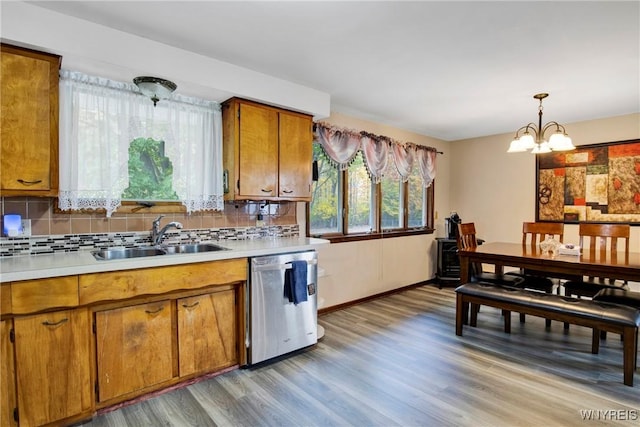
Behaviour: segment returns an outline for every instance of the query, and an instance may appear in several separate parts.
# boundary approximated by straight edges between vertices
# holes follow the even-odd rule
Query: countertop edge
[[[214,242],[230,250],[193,254],[161,255],[157,256],[119,260],[99,261],[94,258],[90,251],[84,251],[69,253],[15,257],[0,259],[0,283],[50,278],[74,275],[126,270],[206,262],[220,260],[272,255],[313,249],[331,242],[323,239],[295,237],[291,238],[244,240],[227,240]]]

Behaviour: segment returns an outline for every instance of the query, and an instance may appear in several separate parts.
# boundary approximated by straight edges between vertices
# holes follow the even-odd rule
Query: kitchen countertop
[[[230,250],[189,254],[182,254],[162,255],[137,258],[99,261],[94,258],[90,251],[84,251],[46,255],[8,257],[0,259],[0,282],[6,282],[47,278],[83,274],[185,264],[239,258],[260,256],[314,249],[320,245],[329,244],[328,240],[313,238],[295,237],[272,239],[226,240],[211,242]]]

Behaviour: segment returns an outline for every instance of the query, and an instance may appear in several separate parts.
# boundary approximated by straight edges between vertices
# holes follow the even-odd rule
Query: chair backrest
[[[536,246],[548,237],[556,239],[563,243],[564,223],[540,222],[524,222],[523,227],[522,244],[525,245],[528,243],[532,246]]]
[[[457,245],[459,250],[469,249],[476,248],[478,245],[476,236],[475,223],[458,223],[458,228]],[[482,263],[471,263],[470,267],[472,276],[478,276],[482,271]]]
[[[607,253],[614,255],[620,250],[624,251],[627,256],[629,252],[630,224],[595,224],[581,223],[579,227],[579,244],[583,251],[587,249],[586,243],[587,239],[589,240],[588,247],[589,252],[594,253],[598,251],[603,255]],[[620,238],[622,241],[622,245],[617,245]]]
[[[475,223],[462,223],[458,225],[458,248],[463,249],[474,248],[478,246],[476,236]]]

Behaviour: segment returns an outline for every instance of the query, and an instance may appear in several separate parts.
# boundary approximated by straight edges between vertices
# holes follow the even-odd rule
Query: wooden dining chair
[[[486,282],[499,285],[521,287],[520,284],[524,281],[522,278],[511,275],[497,274],[483,271],[481,263],[474,263],[468,267],[470,268],[471,282]],[[475,223],[462,223],[458,225],[458,237],[457,242],[459,250],[472,249],[478,247],[478,240],[476,234]]]
[[[523,222],[522,233],[522,245],[536,249],[539,244],[548,238],[552,238],[562,243],[564,235],[564,223],[540,222]],[[546,273],[528,269],[519,270],[521,271],[505,273],[505,274],[520,277],[525,281],[520,285],[524,288],[541,291],[548,293],[553,293],[554,283],[552,279],[546,276]],[[551,327],[551,319],[545,319],[546,327]],[[520,320],[523,324],[525,320],[525,315],[520,313]]]
[[[504,286],[519,287],[524,280],[522,278],[511,275],[505,275],[488,272],[484,272],[481,263],[470,263],[469,268],[471,282],[483,282],[498,286]],[[460,223],[458,226],[458,234],[457,239],[458,249],[461,250],[477,248],[478,244],[478,240],[476,234],[475,223]],[[480,304],[470,304],[471,319],[476,318],[480,308]],[[506,310],[502,310],[502,316],[509,316],[512,314]]]
[[[522,235],[522,245],[536,249],[539,244],[548,238],[552,238],[562,243],[564,236],[564,223],[538,222],[523,222]],[[515,275],[524,279],[523,287],[530,289],[543,291],[549,293],[553,292],[554,282],[544,272],[540,272],[528,269],[517,272],[511,272],[505,274]]]
[[[588,254],[592,258],[611,259],[618,258],[621,252],[626,259],[629,255],[629,244],[630,228],[629,224],[593,224],[581,223],[579,227],[579,245],[583,254]],[[606,288],[629,289],[626,282],[618,282],[607,277],[586,276],[579,280],[572,280],[566,281],[563,285],[565,295],[571,296],[575,295],[579,297],[592,297],[601,290]]]

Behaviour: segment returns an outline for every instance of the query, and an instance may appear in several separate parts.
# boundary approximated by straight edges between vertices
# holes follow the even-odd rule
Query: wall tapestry
[[[640,139],[625,141],[578,146],[576,150],[565,152],[554,152],[537,155],[536,168],[536,181],[538,187],[536,221],[550,221],[570,223],[585,222],[615,223],[620,222],[640,225]]]

